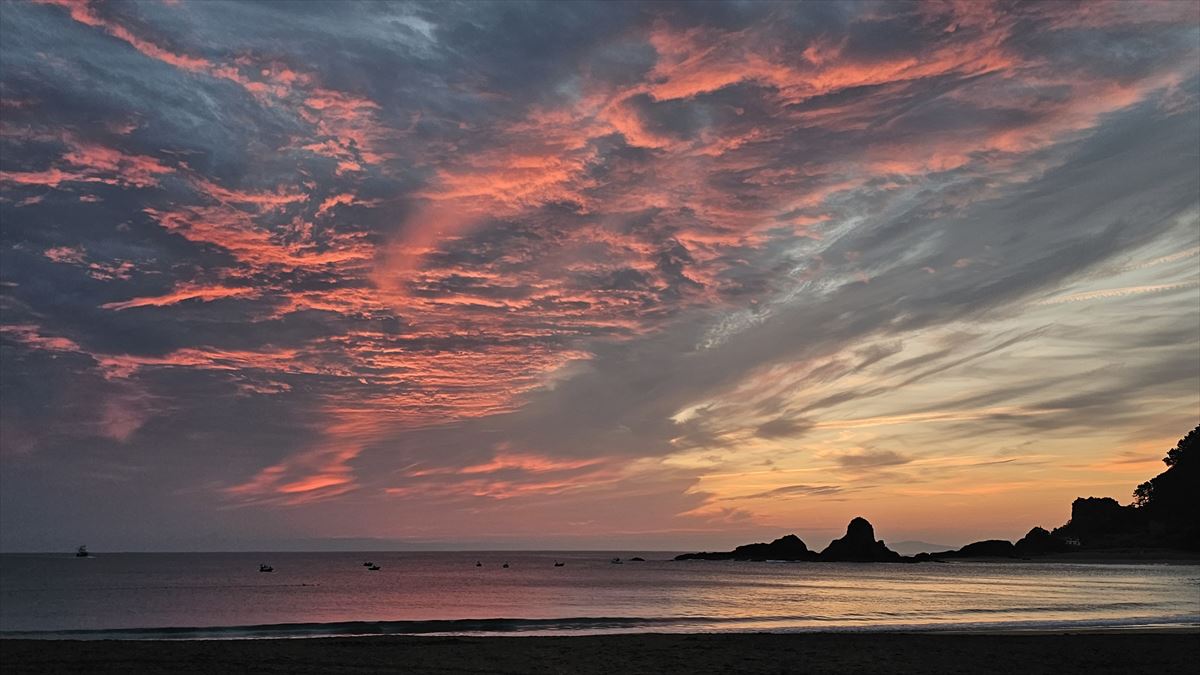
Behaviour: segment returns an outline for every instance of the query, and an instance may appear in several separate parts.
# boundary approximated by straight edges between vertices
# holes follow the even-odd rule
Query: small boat
[[[623,564],[623,562],[619,557],[615,557],[610,560],[611,565],[612,564]]]
[[[260,564],[259,568],[259,572],[273,572],[274,568],[270,565],[266,564]]]
[[[377,565],[373,564],[366,568],[370,571],[377,571],[381,569],[381,567]]]
[[[565,563],[556,561],[554,564],[554,567],[561,567],[565,566]]]
[[[507,569],[508,567],[509,569],[509,565],[507,562],[503,564],[502,567]]]
[[[90,553],[88,551],[86,546],[82,545],[77,548],[77,550],[74,556],[82,558],[90,557]]]
[[[374,565],[374,563],[373,562],[367,561],[368,562],[364,562],[361,564],[365,567],[370,567]]]
[[[482,567],[482,563],[478,561],[477,561],[475,565],[477,567]]]

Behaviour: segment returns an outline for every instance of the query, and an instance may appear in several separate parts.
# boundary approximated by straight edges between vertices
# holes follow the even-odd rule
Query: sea
[[[965,562],[895,564],[675,561],[669,552],[575,552],[99,553],[85,559],[69,554],[0,554],[0,637],[107,639],[290,638],[395,634],[501,635],[591,634],[629,632],[1046,630],[1200,626],[1200,565],[1078,564],[1040,562]],[[260,573],[263,563],[275,571]]]

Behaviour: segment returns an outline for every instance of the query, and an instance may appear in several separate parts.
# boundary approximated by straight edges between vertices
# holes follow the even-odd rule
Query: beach
[[[437,673],[530,673],[615,674],[638,673],[926,673],[931,672],[1020,673],[1179,673],[1200,661],[1200,634],[1194,630],[1023,634],[777,633],[636,634],[553,637],[454,637],[404,636],[295,639],[160,641],[94,641],[0,640],[0,661],[4,673],[34,674],[68,672],[111,673],[361,673],[390,672]]]

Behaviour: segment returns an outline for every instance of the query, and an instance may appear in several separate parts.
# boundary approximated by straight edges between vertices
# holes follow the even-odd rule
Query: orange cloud
[[[0,172],[0,181],[23,185],[57,188],[66,182],[97,183],[142,188],[158,186],[160,176],[171,173],[175,170],[156,159],[148,156],[128,154],[116,149],[81,141],[67,134],[63,139],[69,149],[60,160],[71,168],[52,168],[41,171],[23,172]]]
[[[84,262],[86,251],[81,247],[70,247],[62,246],[48,249],[43,253],[45,257],[57,263],[79,264]]]
[[[9,324],[0,326],[0,333],[33,348],[50,351],[69,352],[83,352],[82,348],[71,339],[59,336],[49,336],[42,334],[39,326],[28,324]]]

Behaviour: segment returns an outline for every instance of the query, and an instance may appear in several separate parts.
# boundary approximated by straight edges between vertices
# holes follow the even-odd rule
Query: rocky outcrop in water
[[[816,552],[809,550],[803,541],[792,533],[768,543],[756,543],[739,546],[732,551],[724,552],[705,552],[679,555],[674,560],[741,560],[745,561],[760,560],[807,561],[815,560],[817,556]]]
[[[865,518],[857,517],[850,522],[845,536],[832,542],[826,549],[819,554],[808,549],[804,542],[794,535],[788,535],[769,543],[757,543],[740,546],[729,552],[704,552],[679,555],[675,560],[737,560],[760,561],[772,560],[828,562],[911,562],[914,558],[906,558],[887,548],[883,541],[875,541],[872,525]]]
[[[1002,540],[985,540],[966,545],[957,550],[922,553],[915,556],[918,561],[957,558],[1011,558],[1016,557],[1016,550],[1012,541]]]
[[[903,557],[898,553],[887,548],[884,542],[875,540],[873,526],[863,517],[856,517],[849,523],[846,533],[842,538],[833,540],[819,555],[819,560],[827,562],[901,562]]]

